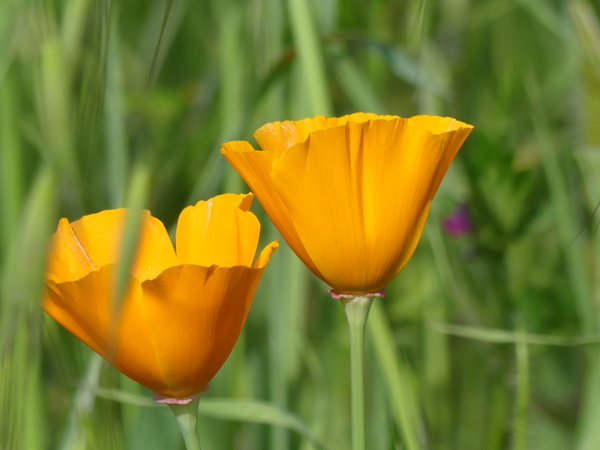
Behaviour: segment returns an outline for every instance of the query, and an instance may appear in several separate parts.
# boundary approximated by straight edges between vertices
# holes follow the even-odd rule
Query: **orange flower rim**
[[[199,394],[218,371],[232,350],[244,323],[254,294],[266,264],[278,246],[277,241],[267,245],[253,264],[261,226],[249,209],[253,195],[225,194],[184,209],[179,218],[176,235],[176,252],[162,223],[147,211],[143,212],[138,248],[118,323],[113,323],[112,310],[123,229],[127,213],[125,209],[110,210],[86,216],[74,222],[62,218],[54,235],[46,276],[46,294],[43,305],[46,312],[77,337],[126,375],[163,397],[182,399]]]
[[[400,272],[410,259],[418,243],[434,196],[450,164],[473,127],[451,118],[432,116],[418,116],[407,119],[393,116],[358,113],[338,118],[317,117],[310,119],[270,123],[257,130],[255,137],[263,151],[257,151],[248,142],[236,141],[223,144],[222,153],[248,184],[285,240],[309,269],[339,293],[353,295],[363,295],[379,292]]]

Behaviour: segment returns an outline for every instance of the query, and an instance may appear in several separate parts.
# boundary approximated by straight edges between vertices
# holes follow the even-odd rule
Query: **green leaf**
[[[515,344],[519,343],[543,345],[566,346],[575,346],[595,344],[600,343],[600,335],[566,336],[567,337],[547,335],[520,333],[498,329],[486,328],[438,323],[429,323],[429,327],[439,332],[469,339],[492,343],[507,344]]]
[[[209,399],[201,400],[199,407],[199,413],[204,416],[221,419],[278,426],[287,428],[298,433],[308,440],[316,449],[325,450],[326,448],[310,431],[299,417],[268,402],[257,400],[233,399]],[[158,407],[164,406],[149,398],[112,389],[97,388],[95,394],[99,397],[115,401],[139,406]]]

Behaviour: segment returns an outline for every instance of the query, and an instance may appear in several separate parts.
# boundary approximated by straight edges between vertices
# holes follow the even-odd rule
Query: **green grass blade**
[[[106,74],[105,113],[105,127],[107,162],[107,176],[106,185],[109,191],[110,204],[113,208],[122,207],[124,200],[126,186],[128,163],[128,153],[126,125],[126,107],[125,103],[122,70],[121,41],[119,33],[119,11],[116,7],[113,12],[108,45]]]
[[[123,233],[123,242],[119,262],[119,267],[115,287],[115,294],[112,306],[112,325],[111,329],[115,331],[114,335],[107,341],[111,342],[116,342],[116,332],[127,288],[131,277],[130,271],[135,259],[138,247],[142,222],[142,210],[147,203],[150,181],[150,173],[147,167],[143,165],[139,165],[134,168],[129,186],[126,204],[128,210]]]
[[[270,363],[269,378],[269,387],[270,399],[277,405],[283,409],[288,409],[290,401],[290,394],[289,389],[299,370],[299,360],[304,322],[301,313],[304,305],[307,288],[307,276],[305,267],[285,243],[281,243],[279,250],[279,264],[270,267],[269,278],[265,280],[268,284],[270,304],[268,308],[269,344],[269,359]],[[277,448],[286,449],[289,445],[287,435],[278,429],[272,433]]]
[[[310,441],[316,449],[324,450],[327,448],[313,436],[307,426],[295,415],[279,408],[271,403],[257,400],[203,398],[199,406],[199,414],[224,420],[273,425],[287,428],[298,433]],[[98,388],[95,392],[98,397],[140,406],[153,407],[165,407],[155,402],[151,398],[110,389]]]
[[[563,165],[550,130],[549,124],[545,116],[539,84],[534,74],[530,73],[526,78],[526,90],[531,108],[531,118],[533,122],[536,138],[539,144],[542,163],[556,216],[559,229],[562,246],[567,259],[567,268],[573,294],[581,323],[582,330],[586,333],[590,333],[596,330],[597,324],[597,313],[594,309],[591,300],[591,293],[585,265],[585,236],[579,236],[579,227],[575,224],[572,198],[563,169]]]
[[[600,78],[600,21],[595,13],[591,4],[580,0],[573,0],[568,4],[572,19],[578,32],[582,48],[587,60],[593,68],[596,78]]]
[[[61,176],[62,184],[70,193],[70,208],[76,211],[81,211],[82,207],[81,189],[82,183],[74,140],[74,118],[69,90],[71,80],[73,75],[65,59],[58,39],[53,36],[47,39],[43,45],[42,52],[41,70],[39,74],[38,109],[41,125],[44,150],[47,161],[52,162]]]
[[[566,336],[539,335],[535,334],[519,333],[505,330],[439,323],[429,322],[428,327],[441,333],[484,342],[503,344],[515,344],[523,342],[529,345],[544,345],[570,347],[571,346],[580,346],[600,344],[600,335]]]
[[[515,405],[512,450],[525,450],[529,447],[527,441],[529,414],[530,374],[528,345],[523,339],[515,344],[516,362],[516,375],[517,383]]]
[[[0,83],[0,203],[2,207],[2,213],[0,217],[0,249],[8,249],[19,228],[19,218],[23,194],[23,174],[22,149],[17,120],[19,116],[18,95],[13,78],[7,75]]]
[[[78,388],[74,398],[64,438],[59,450],[77,450],[94,444],[89,442],[85,422],[90,419],[95,403],[95,397],[92,391],[98,387],[103,359],[98,354],[92,353],[87,371]]]
[[[146,83],[146,89],[150,90],[156,83],[168,49],[172,42],[173,35],[179,24],[180,15],[182,11],[176,10],[180,5],[174,0],[166,0],[164,4],[164,8],[157,36],[156,44],[153,51]]]
[[[423,440],[419,438],[419,433],[421,418],[417,402],[412,391],[411,382],[407,372],[408,366],[401,361],[398,355],[390,327],[380,302],[374,302],[367,325],[367,329],[370,335],[380,369],[385,380],[391,406],[397,425],[402,437],[404,444],[408,450],[420,450],[424,449]]]
[[[45,435],[43,409],[38,406],[44,404],[41,371],[41,314],[40,301],[43,290],[43,275],[46,264],[46,252],[55,223],[56,180],[53,171],[47,166],[37,174],[28,197],[21,219],[22,226],[8,253],[7,263],[0,279],[0,355],[0,414],[3,418],[0,425],[0,448],[18,448],[24,450],[38,450],[42,445]]]
[[[352,59],[348,53],[341,44],[336,44],[330,51],[335,60],[335,72],[342,88],[357,110],[382,114],[384,110],[382,103],[375,93],[369,79],[361,72],[360,68]]]
[[[90,0],[74,0],[66,3],[60,29],[60,35],[61,47],[64,51],[65,57],[70,63],[74,62],[79,51],[81,51],[84,40],[86,28],[86,20],[93,2]]]
[[[310,100],[311,114],[331,116],[334,112],[327,84],[327,79],[321,45],[316,23],[311,10],[309,0],[288,0],[290,22],[299,58],[306,91]]]

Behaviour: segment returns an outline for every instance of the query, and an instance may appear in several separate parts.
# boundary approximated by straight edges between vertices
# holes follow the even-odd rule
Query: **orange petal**
[[[156,392],[167,390],[164,378],[157,361],[149,334],[154,331],[148,329],[141,313],[142,290],[140,285],[135,279],[131,279],[119,320],[115,325],[111,316],[115,278],[118,269],[116,265],[108,265],[76,281],[57,283],[47,280],[47,293],[43,306],[46,312],[69,331],[106,359],[125,375]],[[116,341],[116,350],[112,345]]]
[[[161,221],[151,216],[150,211],[143,211],[140,233],[140,240],[138,244],[138,252],[133,266],[131,270],[131,275],[141,282],[154,278],[166,269],[177,264],[177,259],[173,245],[165,228]]]
[[[362,171],[362,163],[356,136],[347,136],[344,126],[322,131],[313,132],[307,141],[291,148],[273,165],[272,181],[286,205],[299,236],[310,257],[326,281],[336,288],[345,287],[347,283],[339,278],[350,279],[362,285],[365,272],[365,242],[360,181],[355,174]]]
[[[430,209],[431,203],[430,201],[424,209],[413,227],[412,232],[408,235],[406,240],[407,244],[403,248],[401,255],[396,264],[388,273],[389,279],[382,281],[382,284],[387,285],[407,264],[413,255],[417,247],[423,232]]]
[[[413,117],[409,120],[427,129],[433,133],[440,136],[446,142],[446,148],[443,160],[440,165],[432,186],[434,194],[436,192],[451,163],[462,145],[473,129],[473,126],[448,117],[422,115]]]
[[[364,125],[365,158],[364,171],[364,206],[365,228],[369,241],[367,258],[370,263],[368,279],[372,286],[384,287],[395,277],[411,256],[418,243],[434,193],[432,185],[445,156],[445,145],[442,139],[407,119],[397,119],[393,121],[375,121]]]
[[[126,209],[116,209],[85,216],[78,220],[70,223],[65,219],[61,219],[57,231],[54,235],[47,270],[49,277],[57,281],[72,281],[80,278],[92,271],[109,264],[117,263],[121,255],[121,245],[123,230],[127,213]],[[152,217],[148,211],[143,211],[141,230],[141,235],[136,262],[131,273],[140,281],[154,277],[163,270],[176,262],[174,250],[163,224],[157,219]]]
[[[298,233],[310,257],[330,285],[342,292],[351,293],[373,292],[383,288],[394,275],[406,251],[414,245],[412,238],[430,199],[430,186],[443,153],[444,141],[421,127],[411,126],[407,119],[398,119],[359,123],[349,122],[345,126],[312,133],[307,141],[288,150],[274,165],[272,179],[286,205]]]
[[[255,291],[263,270],[239,266],[226,268],[183,265],[168,269],[157,278],[143,283],[144,309],[143,316],[152,332],[153,345],[169,387],[168,392],[158,392],[162,395],[180,398],[192,395],[203,389],[221,367],[230,353],[238,337],[246,318]]]
[[[257,259],[254,265],[254,268],[263,269],[266,265],[275,251],[279,248],[279,244],[277,241],[273,241],[264,248]]]
[[[229,267],[240,265],[251,267],[258,243],[260,230],[260,223],[254,214],[248,211],[253,197],[253,194],[223,194],[206,201],[199,201],[196,205],[185,208],[180,215],[177,227],[176,239],[177,257],[180,264],[194,264],[208,267],[212,265],[223,267]]]
[[[334,117],[328,118],[324,116],[317,116],[313,118],[308,118],[296,121],[288,121],[268,123],[260,128],[255,132],[254,136],[262,149],[268,151],[280,151],[291,147],[296,144],[304,142],[312,132],[344,125],[349,121],[359,123],[376,119],[390,119],[395,116],[381,116],[371,113],[356,113],[338,118]]]
[[[309,257],[300,239],[292,222],[286,205],[282,200],[270,177],[273,163],[282,156],[282,152],[255,151],[249,143],[242,141],[224,143],[221,151],[224,156],[242,177],[256,196],[274,224],[286,241],[306,266],[320,277],[319,271]]]
[[[59,323],[72,334],[87,345],[98,354],[103,354],[102,348],[97,342],[82,326],[73,316],[69,309],[69,305],[73,303],[68,295],[63,300],[63,293],[54,280],[47,280],[46,290],[42,304],[45,311],[55,320]]]
[[[86,251],[74,233],[67,219],[63,218],[59,222],[57,230],[52,237],[52,243],[49,254],[49,258],[47,268],[47,276],[53,278],[56,282],[76,280],[97,269],[95,262],[91,260]]]

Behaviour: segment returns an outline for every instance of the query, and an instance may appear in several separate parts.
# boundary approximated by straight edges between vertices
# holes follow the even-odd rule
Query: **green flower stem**
[[[357,296],[352,298],[341,298],[349,324],[350,336],[351,368],[351,407],[352,429],[352,450],[366,450],[365,416],[364,373],[364,331],[366,322],[372,302],[374,297]]]
[[[177,420],[181,433],[182,433],[187,450],[201,450],[200,444],[197,431],[197,423],[198,407],[200,398],[196,398],[187,404],[169,404],[169,406],[173,412]]]

